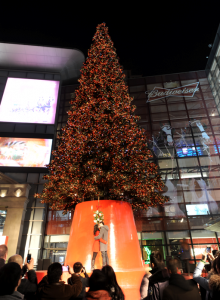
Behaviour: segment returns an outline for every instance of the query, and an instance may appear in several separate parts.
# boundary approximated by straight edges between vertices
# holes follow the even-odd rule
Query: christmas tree
[[[81,71],[80,86],[75,92],[76,98],[70,102],[72,107],[68,113],[68,120],[59,137],[59,149],[52,152],[54,158],[48,166],[49,174],[43,177],[47,181],[41,194],[35,196],[41,198],[43,203],[49,203],[50,208],[67,211],[73,209],[78,202],[101,199],[122,200],[131,202],[133,209],[141,208],[145,209],[150,206],[160,205],[169,200],[160,193],[164,185],[158,172],[158,166],[147,159],[153,156],[147,147],[145,130],[139,127],[138,122],[139,117],[134,115],[135,107],[131,103],[133,99],[129,96],[128,89],[124,81],[125,76],[119,63],[115,49],[108,33],[108,29],[103,22],[97,28],[91,47],[88,52],[88,56]]]

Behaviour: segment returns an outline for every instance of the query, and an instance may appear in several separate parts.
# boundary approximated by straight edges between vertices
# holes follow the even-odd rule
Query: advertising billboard
[[[54,124],[55,122],[56,109],[58,96],[59,85],[59,81],[40,80],[32,79],[8,78],[6,84],[4,92],[0,106],[0,122],[12,122],[27,123]]]
[[[186,205],[186,209],[189,216],[194,215],[208,215],[209,213],[209,211],[208,204],[194,204],[196,205],[189,204],[191,205]]]
[[[52,144],[52,139],[27,138],[22,138],[0,137],[0,166],[15,167],[45,167],[50,161],[51,150]]]

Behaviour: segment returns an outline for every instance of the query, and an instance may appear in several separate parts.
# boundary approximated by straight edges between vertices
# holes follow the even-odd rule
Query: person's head
[[[172,259],[170,259],[167,263],[167,268],[170,274],[177,274],[179,266],[179,260],[176,258]]]
[[[1,258],[5,260],[7,259],[8,249],[8,248],[5,244],[1,244],[3,245],[0,245],[0,258]]]
[[[102,220],[99,224],[100,228],[101,227],[105,224],[104,223]]]
[[[122,294],[123,296],[123,293],[119,285],[118,284],[115,273],[112,267],[108,265],[107,265],[102,268],[102,272],[106,275],[107,283],[107,284],[109,288],[109,293],[112,286],[115,288],[115,292],[119,299],[123,299]]]
[[[74,263],[73,267],[74,273],[81,273],[83,266],[81,262],[77,262],[75,263]]]
[[[97,269],[95,269],[89,279],[89,285],[90,289],[89,291],[107,290],[107,279],[105,274],[101,271]]]
[[[20,265],[21,269],[23,265],[23,260],[21,256],[17,254],[12,256],[11,256],[8,261],[8,263],[14,262]]]
[[[159,268],[160,269],[164,267],[164,264],[162,255],[160,251],[153,251],[150,255],[150,264],[152,268],[152,269],[157,268]]]
[[[213,262],[213,266],[214,270],[217,274],[220,274],[220,256],[217,256]]]
[[[218,250],[212,250],[212,253],[215,258],[216,258],[220,255],[220,251]]]
[[[108,284],[113,285],[115,285],[117,282],[115,273],[112,267],[108,265],[107,265],[103,267],[102,270],[102,271],[106,276],[108,283]]]
[[[62,267],[60,263],[56,262],[52,264],[51,264],[48,269],[47,276],[48,274],[48,280],[49,284],[56,283],[58,283],[61,278],[62,274]]]
[[[98,230],[99,232],[99,226],[100,225],[96,224],[94,226],[94,236]]]
[[[1,268],[0,273],[0,296],[7,295],[11,295],[13,292],[17,290],[17,288],[20,284],[21,280],[21,268],[18,263],[12,262],[10,263],[8,263]]]
[[[186,239],[184,237],[183,240],[181,242],[181,246],[183,250],[188,250],[189,249],[189,245]]]

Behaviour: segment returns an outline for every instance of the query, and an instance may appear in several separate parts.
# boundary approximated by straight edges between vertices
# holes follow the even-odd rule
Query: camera
[[[62,271],[65,272],[69,272],[69,266],[62,266]]]
[[[211,246],[207,246],[206,249],[206,253],[211,253]]]
[[[27,254],[27,262],[29,265],[31,258],[31,254]]]

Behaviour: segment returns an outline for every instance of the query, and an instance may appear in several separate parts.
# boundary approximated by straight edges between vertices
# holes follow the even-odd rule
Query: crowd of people
[[[214,300],[220,299],[220,251],[214,251],[214,253],[205,253],[202,255],[202,259],[195,268],[192,279],[185,279],[180,270],[182,268],[180,258],[172,258],[167,261],[166,267],[161,253],[157,251],[152,252],[150,256],[150,261],[151,271],[147,272],[146,273],[142,280],[140,290],[141,300]],[[204,268],[209,271],[206,277],[202,276],[202,272]],[[189,267],[187,262],[186,270],[189,274]]]
[[[76,262],[73,267],[69,267],[70,278],[68,278],[67,285],[62,279],[62,265],[57,262],[51,264],[48,268],[46,276],[38,283],[36,273],[34,269],[34,261],[32,257],[30,262],[25,261],[24,266],[22,257],[16,254],[10,257],[6,263],[8,250],[6,245],[0,245],[0,299],[9,300],[30,299],[37,300],[71,300],[75,299],[88,300],[124,300],[124,295],[119,285],[118,285],[115,273],[112,267],[108,265],[104,266],[101,270],[97,269],[94,269],[90,277],[88,275],[81,262]]]
[[[65,300],[73,299],[90,300],[124,300],[125,298],[122,290],[118,284],[114,270],[110,265],[106,265],[100,270],[95,268],[89,278],[81,262],[74,263],[73,267],[69,267],[69,277],[66,284],[62,279],[63,270],[61,264],[57,262],[51,264],[47,270],[47,274],[38,284],[36,273],[34,269],[34,261],[32,257],[30,261],[24,263],[21,256],[16,254],[10,257],[6,264],[8,250],[6,245],[0,245],[0,299],[9,300],[29,299],[38,300],[56,300],[60,299]],[[162,254],[158,251],[153,251],[150,256],[150,271],[146,272],[142,280],[140,288],[140,300],[213,300],[220,299],[220,251],[215,251],[215,253],[204,253],[202,259],[195,268],[193,275],[193,279],[186,279],[179,271],[181,267],[179,258],[172,258],[168,260],[165,267]],[[202,276],[202,272],[205,267],[209,271],[206,277]]]

